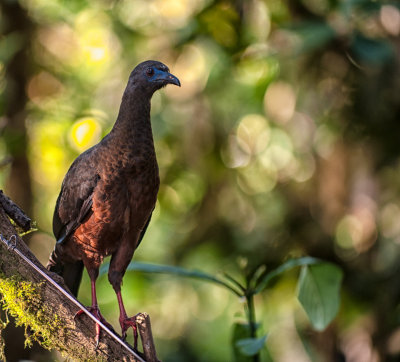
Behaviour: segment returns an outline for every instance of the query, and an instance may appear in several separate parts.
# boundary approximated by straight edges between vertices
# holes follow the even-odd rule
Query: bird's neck
[[[125,92],[123,96],[117,120],[111,132],[117,144],[122,144],[129,145],[129,152],[132,152],[136,155],[144,155],[144,153],[154,153],[154,146],[151,123],[150,120],[150,97],[144,96],[138,92],[139,94]]]

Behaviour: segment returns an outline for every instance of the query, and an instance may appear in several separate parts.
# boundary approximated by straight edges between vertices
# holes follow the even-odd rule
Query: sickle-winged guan
[[[135,250],[141,241],[148,225],[156,202],[159,185],[159,177],[150,119],[150,103],[153,93],[168,84],[180,85],[179,79],[169,73],[168,67],[157,61],[145,61],[137,66],[132,72],[123,95],[118,117],[111,131],[99,143],[80,155],[72,164],[63,181],[54,212],[53,229],[57,242],[48,262],[47,268],[61,275],[72,293],[77,296],[84,265],[91,279],[92,304],[89,310],[100,320],[105,323],[97,303],[95,283],[99,273],[99,268],[105,256],[111,255],[108,278],[116,293],[120,311],[119,319],[124,339],[128,327],[133,327],[136,342],[137,338],[135,316],[128,319],[121,296],[121,287],[122,279]],[[96,325],[96,340],[98,344],[100,327]]]

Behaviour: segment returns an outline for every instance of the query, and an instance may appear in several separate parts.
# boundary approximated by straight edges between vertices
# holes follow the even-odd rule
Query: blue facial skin
[[[166,71],[163,71],[154,67],[152,68],[154,73],[149,79],[149,81],[154,82],[161,82],[167,84],[173,84],[179,86],[181,85],[179,79],[170,73]]]

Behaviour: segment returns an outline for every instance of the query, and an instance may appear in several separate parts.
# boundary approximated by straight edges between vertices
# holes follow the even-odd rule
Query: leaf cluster
[[[303,257],[288,260],[275,269],[269,270],[263,265],[256,269],[254,273],[245,276],[246,284],[242,283],[227,273],[217,276],[198,270],[190,270],[182,267],[135,262],[129,264],[127,271],[155,274],[164,274],[194,279],[214,284],[224,288],[246,302],[245,306],[247,319],[247,323],[235,323],[233,327],[233,349],[236,361],[247,361],[243,356],[251,357],[255,356],[258,358],[259,354],[264,347],[267,340],[267,333],[257,338],[257,331],[261,326],[255,320],[254,296],[265,291],[270,285],[271,281],[290,269],[301,267],[301,271],[298,282],[298,299],[303,307],[313,327],[320,331],[326,328],[336,316],[340,305],[340,289],[343,273],[339,267],[312,257]],[[100,270],[100,275],[106,274],[108,267],[106,263]]]

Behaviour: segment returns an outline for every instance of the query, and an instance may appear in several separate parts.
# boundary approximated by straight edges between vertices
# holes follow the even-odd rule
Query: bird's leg
[[[132,327],[134,336],[134,348],[137,349],[137,345],[138,335],[136,321],[136,315],[132,317],[129,318],[127,315],[122,298],[121,292],[120,290],[116,292],[120,313],[119,321],[121,326],[122,332],[122,339],[125,340],[127,335],[127,331],[129,327]]]
[[[90,307],[87,307],[88,311],[93,315],[100,321],[108,328],[112,331],[114,331],[113,327],[107,322],[101,314],[99,308],[97,300],[96,289],[95,282],[96,284],[96,279],[91,279],[91,287],[92,303]],[[101,327],[97,322],[96,325],[96,349],[99,343]],[[79,310],[75,315],[74,319],[75,318],[83,314],[84,312],[83,310]]]
[[[132,258],[136,243],[132,243],[127,239],[112,256],[109,269],[108,276],[110,282],[117,296],[120,313],[119,321],[121,326],[122,332],[122,339],[126,338],[128,328],[132,326],[134,337],[134,348],[137,349],[137,341],[138,337],[136,323],[136,316],[128,318],[124,305],[122,298],[121,291],[122,278],[130,261]],[[137,234],[136,239],[137,241],[138,235]]]

